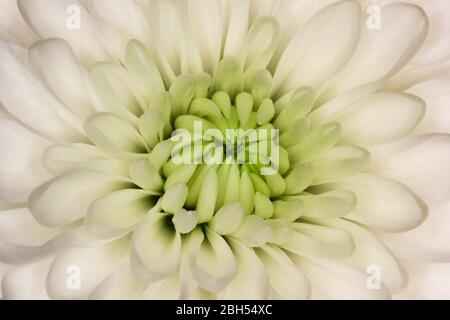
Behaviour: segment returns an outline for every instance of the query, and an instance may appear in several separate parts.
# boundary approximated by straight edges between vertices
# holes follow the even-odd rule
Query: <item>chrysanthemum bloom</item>
[[[322,0],[115,0],[1,0],[0,5],[0,99],[2,106],[0,125],[0,271],[3,299],[34,298],[194,299],[201,298],[235,299],[440,298],[449,297],[450,223],[450,172],[449,61],[448,39],[450,15],[448,1],[411,1],[397,4],[392,1]],[[251,129],[278,132],[279,156],[277,163],[259,157],[257,163],[239,163],[232,152],[230,163],[175,163],[173,134],[182,129],[192,132],[196,122],[209,129]],[[261,145],[269,139],[234,145],[243,154],[249,154],[250,144]],[[209,151],[219,148],[214,140],[200,138],[200,146]],[[277,169],[273,175],[261,174],[267,168]]]

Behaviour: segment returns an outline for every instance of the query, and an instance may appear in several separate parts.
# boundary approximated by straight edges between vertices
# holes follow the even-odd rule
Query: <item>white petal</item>
[[[224,292],[220,295],[221,299],[238,300],[259,300],[268,298],[269,286],[269,279],[264,264],[259,259],[252,249],[251,249],[237,241],[230,241],[234,255],[235,255],[237,266],[237,273],[235,277],[227,287]]]
[[[293,232],[288,242],[282,245],[282,248],[295,253],[299,255],[303,255],[331,259],[340,259],[345,258],[351,255],[354,249],[355,244],[349,232],[342,228],[329,227],[310,223],[292,223],[295,232]]]
[[[0,82],[3,84],[0,88],[0,99],[3,105],[10,114],[19,120],[28,127],[51,139],[62,141],[82,141],[83,137],[70,125],[62,118],[67,116],[68,110],[51,95],[40,81],[37,80],[28,68],[28,66],[22,62],[20,57],[12,51],[12,46],[6,42],[0,41]]]
[[[175,231],[170,221],[173,216],[157,212],[153,209],[147,216],[137,227],[133,233],[133,244],[136,262],[136,267],[144,268],[143,271],[147,273],[150,281],[160,280],[167,277],[176,272],[179,266],[181,258],[181,235]]]
[[[63,249],[76,246],[81,246],[93,241],[94,239],[78,228],[70,230],[60,234],[43,244],[38,246],[26,246],[14,244],[1,240],[0,241],[0,261],[10,264],[20,264],[29,263],[43,258]]]
[[[396,293],[402,290],[406,285],[408,280],[408,276],[402,266],[394,255],[384,243],[378,239],[377,235],[372,233],[369,231],[354,223],[340,219],[325,223],[331,226],[338,227],[345,229],[349,232],[354,240],[355,245],[355,249],[352,255],[344,261],[351,265],[362,270],[367,270],[374,266],[377,267],[381,275],[381,281],[391,293]]]
[[[293,259],[297,265],[305,274],[311,282],[311,298],[315,300],[354,300],[359,299],[363,300],[384,299],[390,299],[390,292],[382,285],[377,289],[368,289],[372,287],[367,285],[370,279],[370,275],[361,270],[336,261],[315,259],[311,260],[298,257]]]
[[[123,235],[129,233],[136,224],[141,221],[154,205],[155,202],[148,193],[142,190],[132,189],[124,189],[109,194],[93,202],[88,211],[84,221],[86,227],[90,233],[102,238],[110,238]]]
[[[124,159],[116,159],[112,158],[100,149],[92,145],[84,144],[70,144],[66,145],[54,145],[46,150],[43,158],[44,166],[54,174],[59,174],[70,171],[80,169],[93,170],[116,175],[127,177],[129,173],[129,169],[132,163],[132,161]]]
[[[89,296],[89,299],[98,300],[123,300],[138,299],[140,295],[144,289],[144,285],[135,277],[131,271],[129,266],[125,265],[114,272],[102,281],[94,290]]]
[[[427,18],[423,10],[416,6],[402,3],[398,3],[382,7],[381,13],[382,17],[382,24],[379,30],[374,30],[369,28],[364,24],[361,29],[361,40],[359,43],[354,55],[344,69],[329,82],[324,99],[338,95],[365,84],[383,81],[389,78],[406,64],[411,57],[415,54],[423,43],[428,30],[428,23]]]
[[[18,4],[20,11],[27,22],[36,32],[44,38],[61,38],[65,40],[69,43],[80,60],[86,65],[90,65],[97,61],[106,61],[111,59],[111,55],[101,39],[91,18],[85,8],[76,0],[63,0],[55,2],[51,0],[44,0],[40,1],[30,0],[18,0]]]
[[[256,21],[251,27],[244,40],[239,56],[241,65],[247,73],[246,76],[248,81],[256,71],[266,68],[273,56],[277,47],[279,36],[279,24],[277,20],[272,17],[262,17]]]
[[[45,227],[37,222],[32,215],[28,208],[15,208],[13,209],[0,211],[0,239],[11,244],[30,246],[35,246],[43,244],[62,231],[61,229]]]
[[[155,283],[150,284],[141,297],[144,299],[153,300],[179,300],[181,293],[181,285],[178,274],[174,274],[174,275],[166,279],[161,280]]]
[[[427,219],[418,227],[405,233],[399,234],[380,234],[383,240],[393,251],[396,255],[403,258],[420,262],[450,262],[450,201],[448,201],[430,206],[430,211]]]
[[[92,142],[98,146],[112,152],[119,152],[144,153],[146,149],[144,141],[136,129],[128,122],[115,114],[109,113],[95,113],[85,121],[85,130],[87,135]]]
[[[450,195],[450,170],[449,166],[450,160],[450,137],[446,135],[434,135],[422,140],[404,149],[387,156],[374,157],[369,171],[375,173],[390,177],[403,183],[416,193],[429,204],[440,201],[449,199]]]
[[[259,257],[264,264],[267,270],[272,288],[281,298],[295,300],[302,299],[308,299],[310,295],[310,285],[308,280],[301,271],[283,251],[275,247],[267,246],[256,249],[256,251]]]
[[[450,78],[439,78],[420,83],[407,90],[408,93],[413,94],[423,99],[426,104],[426,111],[424,119],[414,131],[414,133],[420,134],[437,133],[443,133],[450,134],[450,106],[449,102],[450,90]]]
[[[230,1],[224,1],[226,8],[224,8],[225,15],[228,22],[228,28],[225,34],[226,39],[224,45],[224,56],[236,56],[240,49],[245,36],[248,30],[249,22],[250,0],[232,0]]]
[[[82,248],[73,248],[64,250],[57,254],[51,266],[47,280],[47,290],[50,297],[54,299],[86,299],[102,280],[114,271],[123,260],[129,250],[129,241],[125,239],[120,239],[98,247]]]
[[[192,30],[193,35],[200,53],[204,70],[212,74],[213,74],[218,65],[221,53],[223,30],[223,24],[224,26],[222,7],[219,0],[188,0],[186,3],[186,10]]]
[[[214,232],[207,229],[205,237],[200,229],[197,229],[191,233],[187,250],[189,268],[193,277],[201,288],[212,293],[218,293],[225,289],[226,287],[234,277],[236,273],[236,262],[232,252],[228,244],[221,236]]]
[[[88,8],[94,22],[106,40],[113,49],[116,55],[123,61],[125,54],[125,49],[127,44],[130,39],[137,39],[146,43],[149,39],[149,32],[146,20],[143,14],[134,0],[94,0],[88,2]]]
[[[79,64],[70,46],[64,41],[60,39],[50,39],[37,42],[30,48],[29,52],[30,62],[34,69],[37,73],[59,100],[72,110],[76,114],[83,118],[94,112],[89,96],[88,86],[90,85],[88,82],[86,72]]]
[[[159,94],[165,90],[163,82],[155,61],[148,49],[140,42],[133,40],[128,43],[126,50],[125,65],[130,77],[130,81],[135,89],[139,91],[141,95],[145,98],[148,104],[149,103],[156,98]]]
[[[308,1],[284,0],[278,3],[274,8],[272,14],[276,17],[280,24],[280,39],[276,53],[273,61],[273,65],[275,67],[289,42],[296,33],[296,32],[302,28],[305,23],[324,8],[340,0],[324,0]],[[256,1],[255,6],[263,1]],[[277,2],[272,0],[272,4]]]
[[[279,0],[252,0],[251,4],[250,17],[250,24],[252,24],[260,17],[264,16],[273,15],[274,12],[279,5],[281,1]]]
[[[13,267],[2,277],[1,286],[4,299],[13,300],[33,300],[45,290],[46,279],[51,262],[51,259],[45,259],[35,263],[17,266]]]
[[[87,209],[94,200],[110,192],[126,187],[127,182],[119,177],[98,172],[84,170],[86,171],[73,171],[59,176],[34,190],[29,199],[29,203],[30,209],[36,219],[42,224],[53,227],[67,224],[77,220],[85,216]]]
[[[19,12],[16,1],[4,0],[0,0],[0,39],[18,43],[24,45],[28,46],[36,40],[37,36],[29,27],[25,22]]]
[[[390,179],[377,176],[372,176],[364,174],[359,174],[336,183],[332,184],[333,188],[350,190],[354,192],[357,199],[357,203],[353,212],[345,217],[367,224],[372,227],[389,232],[403,232],[414,228],[421,224],[426,218],[428,209],[423,201],[402,184]]]
[[[341,1],[322,10],[303,26],[287,47],[278,65],[274,78],[274,91],[280,95],[302,86],[316,86],[338,71],[348,60],[356,47],[359,38],[360,22],[360,7],[357,1]]]
[[[0,121],[0,174],[1,178],[0,191],[0,199],[4,201],[24,201],[33,189],[51,177],[49,173],[45,168],[40,160],[45,150],[48,146],[49,142],[24,128],[14,120],[2,118]]]
[[[348,144],[369,145],[378,144],[398,139],[405,136],[415,128],[422,119],[425,113],[425,104],[421,99],[411,95],[383,92],[379,92],[360,100],[353,104],[348,106],[346,111],[342,110],[342,114],[336,118],[342,125],[342,139],[343,143]]]
[[[450,299],[450,286],[449,288],[450,280],[450,264],[446,263],[432,263],[434,264],[426,263],[414,262],[402,260],[402,264],[408,272],[409,278],[409,283],[405,290],[394,296],[398,299],[415,300],[413,299],[422,300],[446,300]]]

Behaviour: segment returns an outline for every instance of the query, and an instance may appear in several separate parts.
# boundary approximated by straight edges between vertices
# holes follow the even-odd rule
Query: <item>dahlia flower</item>
[[[450,83],[450,51],[446,37],[450,31],[450,7],[447,1],[291,0],[0,0],[0,272],[3,299],[385,299],[448,298],[450,294],[450,115],[448,102]],[[228,130],[257,133],[243,141],[227,135]],[[196,133],[197,125],[216,133],[208,136]],[[192,161],[174,161],[180,151]],[[213,153],[222,161],[204,160]],[[183,134],[189,141],[180,145]]]

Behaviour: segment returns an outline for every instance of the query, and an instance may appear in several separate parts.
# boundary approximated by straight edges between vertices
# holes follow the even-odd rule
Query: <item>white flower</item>
[[[392,1],[322,0],[106,0],[0,0],[0,8],[0,190],[0,274],[3,298],[110,299],[243,299],[330,299],[449,298],[450,230],[450,122],[448,101],[450,78],[450,53],[447,38],[450,5],[444,1],[407,1],[413,4]],[[279,140],[278,159],[259,155],[256,163],[238,163],[238,155],[229,156],[233,163],[175,163],[173,134],[183,129],[193,135],[195,123],[220,132],[241,128],[276,133],[273,138],[231,143],[243,155],[252,154],[251,146]],[[204,149],[229,153],[216,142],[201,136]],[[276,168],[275,174],[266,175],[260,170]]]

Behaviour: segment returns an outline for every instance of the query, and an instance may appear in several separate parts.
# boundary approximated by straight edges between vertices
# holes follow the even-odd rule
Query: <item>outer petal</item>
[[[402,3],[396,3],[382,8],[382,25],[380,30],[371,30],[365,25],[362,26],[361,40],[355,53],[350,61],[340,73],[331,80],[327,87],[327,90],[321,100],[326,100],[331,97],[338,95],[365,84],[372,83],[380,81],[383,82],[389,78],[407,63],[410,58],[416,53],[423,43],[428,30],[428,24],[426,15],[420,7]]]
[[[401,234],[380,234],[381,238],[393,251],[398,256],[410,260],[421,262],[450,262],[450,201],[448,201],[430,206],[430,212],[428,217],[423,224],[412,230]]]
[[[269,246],[263,246],[265,247],[258,248],[256,252],[266,268],[270,279],[270,283],[273,290],[273,295],[286,299],[307,299],[310,295],[310,285],[308,280],[301,271],[281,249]]]
[[[428,209],[424,202],[407,188],[403,185],[393,180],[385,178],[361,174],[343,180],[339,182],[331,184],[332,188],[351,190],[356,194],[357,200],[355,210],[346,217],[349,218],[369,225],[369,226],[389,232],[403,232],[414,228],[422,223],[426,218]]]
[[[132,258],[132,266],[136,274],[145,280],[153,282],[163,279],[175,273],[179,266],[181,258],[181,238],[180,234],[175,232],[173,228],[169,226],[171,216],[158,212],[155,207],[137,227],[133,234],[133,246],[134,250]]]
[[[232,249],[236,259],[237,265],[237,273],[232,282],[228,285],[223,294],[221,294],[221,298],[234,300],[239,299],[247,300],[248,299],[264,299],[268,297],[269,289],[269,279],[263,263],[259,259],[252,249],[249,248],[237,241],[231,241]]]
[[[2,118],[0,121],[0,174],[1,178],[0,189],[0,199],[4,201],[24,201],[33,189],[51,177],[49,173],[44,167],[41,160],[43,153],[48,146],[49,142],[29,131],[13,120]]]
[[[426,111],[424,119],[414,131],[417,134],[442,133],[450,134],[450,78],[439,78],[420,83],[408,89],[407,92],[415,95],[423,99],[426,104]]]
[[[372,164],[369,170],[374,173],[384,175],[400,181],[409,187],[430,205],[435,202],[450,199],[450,136],[444,135],[435,135],[426,137],[420,142],[412,145],[407,148],[385,156],[374,156]],[[409,139],[404,142],[406,144],[414,142],[414,139]]]
[[[439,300],[443,299],[447,300],[450,299],[450,272],[449,274],[450,264],[446,263],[433,264],[407,261],[402,259],[402,263],[405,267],[409,275],[409,283],[406,289],[394,296],[397,299],[402,299]]]
[[[401,291],[406,285],[408,280],[408,276],[406,271],[401,264],[387,246],[377,238],[377,236],[370,231],[354,223],[346,221],[343,219],[338,219],[334,221],[327,222],[328,225],[345,229],[349,232],[354,240],[355,245],[355,249],[352,255],[347,259],[345,261],[354,267],[363,270],[369,270],[373,266],[379,268],[381,275],[381,281],[391,293],[396,293]]]
[[[50,297],[54,299],[86,299],[96,286],[118,267],[119,263],[121,263],[124,256],[129,250],[129,241],[125,239],[120,239],[98,247],[86,248],[73,248],[64,250],[57,254],[50,269],[47,280],[47,290]]]
[[[12,208],[12,209],[0,211],[0,239],[11,244],[30,246],[35,246],[40,245],[48,241],[61,232],[62,230],[58,228],[50,228],[43,226],[36,221],[30,212],[28,208]]]
[[[213,74],[215,71],[218,65],[221,53],[224,21],[222,7],[219,0],[188,0],[186,3],[186,13],[189,19],[193,35],[201,56],[204,70]]]
[[[80,66],[71,48],[68,43],[60,39],[50,39],[37,42],[33,45],[29,51],[30,61],[34,69],[44,82],[60,101],[64,103],[72,112],[83,118],[86,117],[94,111],[89,95],[88,87],[90,84],[87,79],[86,71]]]
[[[390,293],[383,285],[378,289],[369,289],[367,283],[369,275],[361,270],[352,267],[340,262],[316,259],[312,260],[308,260],[303,258],[298,257],[293,259],[300,269],[302,269],[307,276],[311,283],[312,293],[312,299],[324,300],[337,299],[341,300],[344,299],[352,300],[359,299],[390,299]]]
[[[288,92],[293,89],[303,86],[316,86],[336,72],[347,62],[356,47],[359,38],[360,22],[360,8],[357,1],[343,1],[330,6],[322,10],[300,29],[296,36],[292,39],[281,58],[276,70],[274,78],[274,92],[279,95]]]
[[[130,39],[138,39],[146,44],[150,37],[147,23],[142,12],[134,0],[94,0],[88,2],[88,9],[96,26],[100,31],[108,43],[112,48],[117,57],[123,61],[126,46]]]
[[[46,279],[51,262],[51,259],[47,258],[37,262],[13,267],[1,278],[1,287],[3,295],[3,298],[10,300],[34,300],[46,295],[45,288]]]
[[[29,27],[25,22],[19,12],[16,1],[4,0],[0,0],[0,39],[18,43],[24,45],[28,45],[36,40],[37,36]]]
[[[3,105],[10,114],[28,127],[51,139],[62,141],[82,141],[83,137],[70,125],[64,120],[68,120],[75,128],[79,124],[73,115],[68,114],[68,110],[53,97],[47,90],[42,83],[37,80],[28,68],[27,63],[24,58],[26,52],[12,44],[6,42],[0,41],[0,81],[2,85],[0,88],[0,99]]]
[[[342,141],[346,144],[354,144],[366,146],[394,140],[405,136],[415,128],[422,119],[425,113],[425,103],[420,99],[411,95],[379,92],[359,101],[348,108],[349,111],[336,119],[342,124],[343,131],[342,134]]]
[[[123,178],[94,171],[73,171],[62,175],[42,185],[38,188],[34,190],[29,199],[29,205],[32,212],[36,219],[41,223],[48,226],[58,226],[70,223],[84,217],[89,206],[96,199],[118,189],[126,188],[128,183]]]
[[[85,8],[76,0],[62,0],[57,2],[50,0],[18,0],[18,5],[23,17],[32,28],[40,35],[44,38],[61,38],[67,41],[72,47],[74,51],[82,62],[87,65],[100,61],[110,60],[111,56],[107,48],[104,44],[91,18]],[[76,19],[80,19],[78,23]]]

